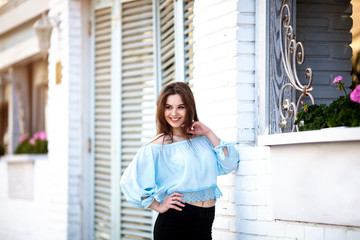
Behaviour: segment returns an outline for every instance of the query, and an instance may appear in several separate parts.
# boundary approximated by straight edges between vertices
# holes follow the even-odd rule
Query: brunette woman
[[[198,120],[194,98],[191,90],[187,84],[179,82],[175,82],[164,87],[158,97],[156,118],[158,135],[148,144],[139,149],[135,157],[124,173],[121,179],[121,187],[125,196],[130,203],[138,207],[151,209],[159,213],[154,228],[154,240],[172,240],[176,239],[189,240],[211,240],[211,231],[215,213],[215,202],[222,194],[217,185],[217,176],[229,173],[237,168],[239,156],[234,143],[227,143],[219,139],[211,129]]]

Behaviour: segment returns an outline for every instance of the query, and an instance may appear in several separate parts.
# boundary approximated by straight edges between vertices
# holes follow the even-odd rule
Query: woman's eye
[[[185,109],[185,107],[184,106],[180,106],[179,109]]]
[[[170,110],[171,108],[171,106],[166,106],[165,108]]]

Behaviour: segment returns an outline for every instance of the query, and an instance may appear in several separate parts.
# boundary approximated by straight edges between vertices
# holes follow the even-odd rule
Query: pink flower
[[[343,79],[341,75],[336,77],[335,76],[333,83],[333,84],[338,83],[340,83]]]
[[[47,136],[45,131],[41,131],[43,132],[39,132],[35,133],[33,137],[35,140],[38,139],[43,141],[46,140]]]
[[[356,102],[360,104],[360,85],[358,85],[350,94],[350,99],[354,102]]]
[[[28,138],[28,136],[24,134],[24,135],[21,136],[19,140],[21,144],[22,143]]]
[[[30,144],[35,145],[35,139],[33,138],[32,137],[29,141]]]

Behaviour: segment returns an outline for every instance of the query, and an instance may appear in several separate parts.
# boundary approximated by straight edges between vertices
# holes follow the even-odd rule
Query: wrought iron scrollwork
[[[289,119],[293,118],[293,122],[297,121],[296,120],[296,115],[298,111],[301,100],[304,96],[308,96],[311,100],[312,104],[314,104],[314,99],[310,92],[314,89],[312,85],[312,72],[311,68],[306,68],[305,72],[305,76],[308,80],[308,84],[306,85],[301,84],[297,75],[297,71],[296,64],[303,64],[305,56],[303,44],[300,42],[295,42],[293,28],[291,25],[291,17],[290,8],[286,1],[287,0],[283,0],[281,9],[280,14],[280,39],[281,55],[283,66],[288,77],[290,82],[285,84],[281,89],[279,99],[279,103],[280,119],[279,126],[281,130],[287,125]],[[291,100],[287,98],[283,100],[284,96],[284,90],[289,87],[301,92],[301,94],[296,102]],[[293,125],[292,131],[298,131],[298,126],[294,124]],[[285,29],[285,34],[283,33],[283,29]]]

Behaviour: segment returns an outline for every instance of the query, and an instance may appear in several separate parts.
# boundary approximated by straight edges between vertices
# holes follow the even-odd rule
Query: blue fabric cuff
[[[146,199],[142,199],[141,204],[144,208],[149,208],[149,207],[152,203],[154,201],[154,197],[152,196],[147,197]]]
[[[222,140],[220,140],[220,144],[212,149],[218,154],[218,155],[221,160],[225,160],[226,156],[223,149],[225,147],[227,147],[228,153],[230,156],[230,151],[229,147],[231,147],[237,144],[233,142],[225,142]]]
[[[167,195],[165,189],[165,187],[160,187],[162,188],[157,189],[154,194],[153,194],[149,196],[145,199],[142,199],[141,204],[144,208],[149,208],[149,207],[152,203],[155,200],[159,202],[160,203],[164,200]]]

